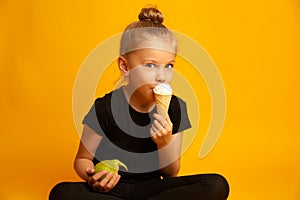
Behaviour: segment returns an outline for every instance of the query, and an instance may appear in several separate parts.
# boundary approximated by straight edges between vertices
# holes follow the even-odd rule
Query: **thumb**
[[[92,176],[93,175],[95,171],[94,168],[90,167],[87,167],[86,170],[86,172],[88,176]]]
[[[168,124],[172,127],[172,122],[169,116],[167,116],[166,120]]]

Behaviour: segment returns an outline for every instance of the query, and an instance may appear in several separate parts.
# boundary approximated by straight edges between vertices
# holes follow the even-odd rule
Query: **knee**
[[[230,190],[229,184],[225,177],[219,174],[211,174],[212,178],[211,176],[212,190],[213,190],[215,195],[219,198],[216,199],[227,199],[227,198],[229,194],[229,188]]]
[[[68,187],[69,183],[65,182],[60,182],[62,183],[59,183],[52,188],[49,194],[49,200],[58,200],[63,199],[63,195],[66,190],[69,186]]]

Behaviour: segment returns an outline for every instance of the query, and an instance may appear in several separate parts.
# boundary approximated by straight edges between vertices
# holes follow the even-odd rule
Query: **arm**
[[[182,132],[172,135],[172,141],[166,146],[158,150],[159,156],[159,162],[160,166],[164,166],[166,167],[161,168],[161,173],[162,173],[164,177],[172,177],[177,176],[180,169],[180,163],[182,136]]]
[[[83,131],[77,154],[74,161],[74,168],[77,174],[91,186],[96,190],[102,192],[107,192],[113,188],[118,182],[121,176],[117,174],[113,175],[112,173],[106,174],[105,170],[95,174],[93,160],[96,150],[102,139],[103,138],[89,127],[85,125]],[[104,175],[107,175],[100,182],[99,179]]]
[[[159,164],[161,167],[161,173],[162,173],[164,177],[170,177],[177,176],[178,173],[180,169],[180,159],[182,139],[182,133],[184,132],[175,133],[177,134],[172,134],[172,123],[169,118],[165,119],[160,115],[156,114],[153,115],[155,119],[150,130],[151,135],[153,140],[157,145],[158,149],[159,160]]]
[[[92,161],[94,157],[95,152],[102,139],[102,137],[86,125],[85,125],[83,129],[81,140],[80,142],[78,151],[74,161],[74,168],[79,177],[80,177],[84,180],[88,181],[88,176],[86,170],[89,169],[93,169],[94,165]]]

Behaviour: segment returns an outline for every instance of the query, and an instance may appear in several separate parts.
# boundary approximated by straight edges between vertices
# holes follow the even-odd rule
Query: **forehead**
[[[175,54],[176,54],[176,48],[172,42],[162,39],[148,39],[141,41],[137,44],[135,46],[133,50],[148,49],[152,49],[164,51],[169,52]]]
[[[176,55],[176,49],[173,44],[167,41],[163,40],[145,39],[147,40],[140,41],[137,45],[136,44],[134,49],[127,54],[132,56],[129,57],[134,57],[134,59],[159,61],[162,62],[170,62],[170,61],[175,59]]]
[[[176,54],[172,52],[164,50],[165,49],[146,48],[144,49],[139,49],[129,53],[128,56],[129,61],[135,62],[152,61],[160,63],[173,62],[175,61]]]

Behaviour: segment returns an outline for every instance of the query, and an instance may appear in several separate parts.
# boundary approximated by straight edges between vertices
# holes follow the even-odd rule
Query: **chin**
[[[155,98],[153,94],[151,98],[150,97],[150,102],[153,103],[155,102]]]

